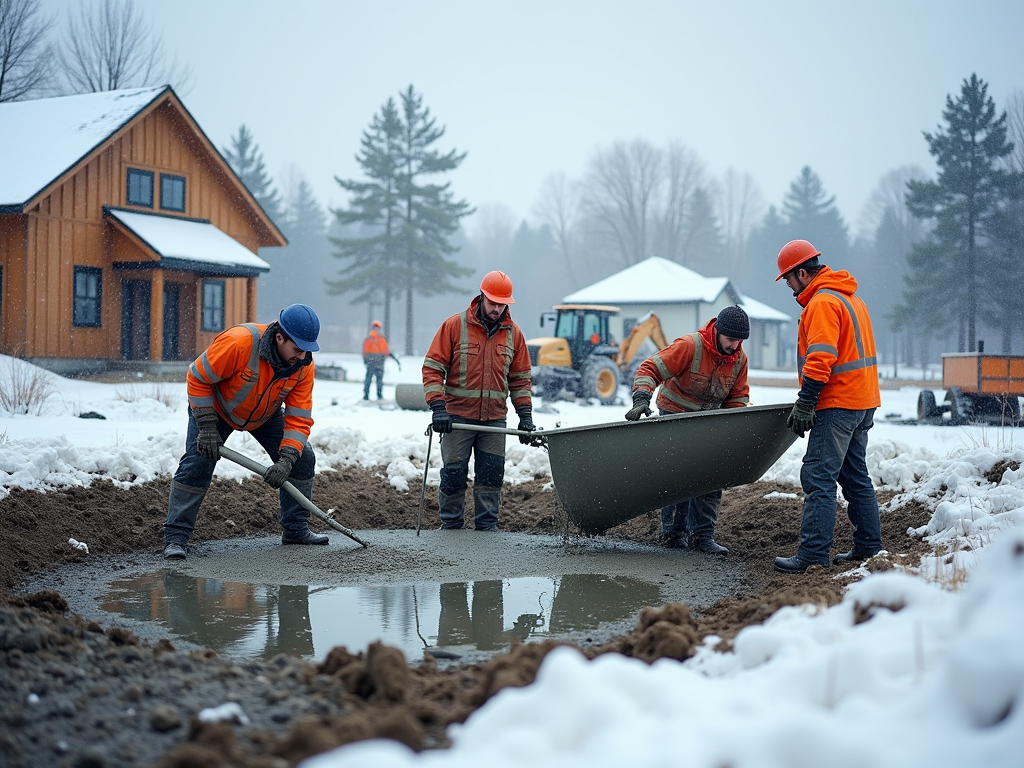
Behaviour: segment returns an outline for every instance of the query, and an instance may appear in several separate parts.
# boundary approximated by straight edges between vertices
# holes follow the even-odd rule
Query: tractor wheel
[[[940,416],[940,411],[937,404],[934,392],[930,390],[922,390],[919,394],[917,405],[917,420],[924,422],[930,421]]]
[[[610,359],[599,356],[593,356],[585,365],[582,371],[580,385],[580,396],[587,399],[596,398],[604,405],[613,404],[617,396],[620,379],[618,367]]]
[[[949,405],[950,425],[957,426],[968,424],[974,418],[974,410],[972,401],[969,395],[963,392],[957,387],[950,387],[946,392],[945,400]]]

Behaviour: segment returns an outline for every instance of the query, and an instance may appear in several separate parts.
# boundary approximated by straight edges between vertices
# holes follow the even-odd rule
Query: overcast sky
[[[946,100],[973,71],[986,80],[1000,110],[1011,92],[1024,88],[1024,2],[1016,0],[681,1],[389,0],[385,2],[334,0],[148,0],[137,4],[162,32],[165,47],[193,65],[193,81],[182,99],[211,139],[222,149],[243,122],[249,126],[279,187],[290,170],[307,178],[321,202],[334,207],[347,202],[333,176],[360,177],[355,158],[362,132],[387,98],[412,84],[447,132],[438,147],[469,152],[463,164],[450,178],[455,194],[474,205],[504,203],[520,218],[529,217],[544,177],[555,170],[579,178],[592,152],[617,140],[646,139],[661,147],[676,139],[699,153],[714,176],[730,168],[753,175],[767,203],[778,204],[804,164],[816,171],[849,224],[855,225],[872,190],[885,173],[907,163],[935,171],[921,132],[936,130]],[[44,8],[62,13],[81,0],[43,0]]]

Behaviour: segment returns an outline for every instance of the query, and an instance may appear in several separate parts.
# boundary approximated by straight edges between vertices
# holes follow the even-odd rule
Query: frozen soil
[[[304,758],[352,741],[377,737],[395,738],[417,750],[446,747],[445,726],[463,720],[504,687],[528,685],[555,641],[524,643],[484,661],[455,663],[430,657],[406,659],[400,650],[376,643],[368,648],[335,648],[319,663],[282,655],[268,661],[232,662],[211,651],[176,647],[167,639],[144,638],[124,628],[70,612],[66,598],[55,589],[26,593],[24,586],[35,577],[110,557],[113,568],[127,568],[134,558],[155,556],[161,549],[168,479],[122,489],[109,482],[45,493],[15,489],[0,504],[0,764],[12,768],[46,766],[93,768],[120,766],[292,766]],[[810,603],[825,606],[838,603],[853,568],[813,568],[803,575],[785,576],[772,571],[772,557],[796,552],[801,499],[767,493],[794,494],[798,489],[766,482],[725,491],[716,538],[731,549],[728,559],[742,575],[731,595],[699,610],[677,602],[644,608],[631,632],[578,648],[588,657],[615,652],[650,662],[660,658],[687,659],[710,633],[726,648],[742,627],[762,622],[783,605]],[[415,529],[420,491],[396,492],[378,471],[344,466],[318,476],[313,501],[322,509],[335,508],[342,524],[354,531]],[[204,503],[193,542],[279,535],[276,493],[256,478],[242,482],[215,481]],[[536,481],[504,489],[501,530],[524,534],[565,535],[566,527],[553,493]],[[868,568],[885,569],[896,563],[913,565],[928,547],[906,533],[929,520],[930,510],[913,505],[882,513],[883,539],[890,554],[873,559]],[[606,532],[607,539],[658,545],[661,519],[653,512]],[[245,722],[200,722],[199,711],[228,702],[238,703]],[[844,512],[838,512],[835,551],[849,549],[852,535]],[[438,525],[433,488],[422,527]],[[89,556],[67,545],[71,536],[89,544]]]

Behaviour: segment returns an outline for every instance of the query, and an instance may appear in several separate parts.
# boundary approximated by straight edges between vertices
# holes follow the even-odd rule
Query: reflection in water
[[[270,658],[281,653],[309,658],[322,658],[335,646],[343,645],[357,653],[377,639],[400,648],[413,660],[430,644],[442,647],[471,647],[483,651],[502,650],[515,641],[563,637],[572,631],[597,629],[602,623],[627,620],[645,606],[661,604],[659,586],[629,578],[600,575],[572,575],[436,584],[369,586],[357,588],[297,585],[265,586],[198,578],[170,571],[113,582],[101,609],[140,620],[159,622],[179,637],[233,658]],[[423,637],[420,628],[436,624],[437,637]]]

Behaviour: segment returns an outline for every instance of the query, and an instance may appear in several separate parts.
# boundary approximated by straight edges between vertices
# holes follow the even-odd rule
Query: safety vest
[[[315,369],[311,354],[306,353],[308,362],[286,377],[279,377],[271,363],[259,356],[260,337],[269,325],[247,324],[230,327],[217,336],[208,348],[191,364],[186,377],[189,403],[192,408],[212,407],[236,430],[252,431],[277,414],[284,404],[284,433],[280,447],[291,446],[301,453],[308,439],[312,423],[312,391]]]
[[[364,340],[363,349],[363,354],[364,358],[368,355],[374,354],[386,357],[389,353],[388,343],[385,337],[374,329]]]

